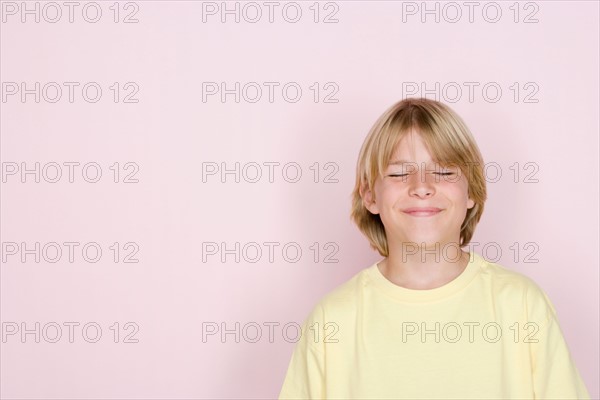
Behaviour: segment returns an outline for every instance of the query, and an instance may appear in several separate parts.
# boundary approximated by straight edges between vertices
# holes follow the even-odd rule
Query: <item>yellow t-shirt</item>
[[[477,253],[471,252],[467,267],[458,277],[443,286],[428,290],[407,289],[394,284],[382,275],[376,264],[363,270],[323,298],[314,308],[303,324],[302,334],[293,353],[279,399],[589,399],[589,394],[573,362],[559,326],[555,310],[547,296],[535,282],[524,275],[487,261]]]

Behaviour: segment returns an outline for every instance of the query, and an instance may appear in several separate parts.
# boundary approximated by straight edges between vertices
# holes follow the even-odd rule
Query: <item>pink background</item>
[[[66,87],[57,103],[9,95],[1,103],[1,159],[5,173],[11,164],[81,163],[71,184],[65,172],[57,184],[8,174],[1,184],[1,240],[4,244],[1,274],[1,319],[3,326],[48,327],[37,344],[33,333],[22,337],[4,332],[1,347],[1,398],[273,398],[278,395],[294,345],[294,328],[284,337],[282,326],[302,322],[318,299],[380,258],[348,218],[358,149],[374,121],[391,104],[407,95],[402,89],[408,81],[449,88],[441,99],[462,116],[474,134],[486,162],[498,163],[503,173],[501,180],[488,183],[488,202],[473,240],[481,244],[474,250],[488,259],[497,257],[492,249],[482,253],[483,244],[494,242],[503,252],[497,263],[533,278],[552,299],[574,360],[593,398],[599,398],[598,197],[598,3],[557,1],[521,3],[516,23],[513,2],[497,2],[502,16],[495,24],[482,18],[483,1],[469,23],[467,6],[462,6],[462,19],[450,23],[456,11],[439,2],[440,20],[402,13],[421,3],[351,1],[319,4],[319,22],[314,23],[314,2],[297,2],[303,13],[298,23],[285,22],[280,2],[270,24],[267,7],[258,2],[264,14],[256,24],[229,15],[223,24],[216,14],[202,20],[203,2],[137,1],[136,23],[122,23],[123,17],[135,9],[120,2],[119,22],[113,22],[112,2],[99,2],[103,17],[95,24],[82,19],[82,2],[70,24],[66,6],[59,22],[25,20],[2,9],[0,80],[34,87],[34,82],[80,82],[73,103],[68,102]],[[81,242],[71,264],[65,251],[57,263],[9,254],[5,243],[60,243]],[[278,242],[273,262],[269,262],[266,246],[257,263],[252,248],[236,263],[230,254],[223,264],[218,254],[202,259],[202,242],[248,243]],[[203,162],[247,165],[247,177],[254,177],[253,163],[280,162],[270,183],[264,165],[262,179],[255,183],[229,175],[224,184],[216,174],[202,181]],[[257,103],[213,96],[202,102],[202,82],[259,83],[265,91]],[[247,327],[236,344],[234,334],[202,337],[203,324],[212,322],[234,330],[236,321]],[[104,93],[97,103],[86,103],[79,89],[87,82],[98,82]],[[87,242],[98,242],[103,256],[96,264],[82,259],[80,248]],[[81,164],[97,163],[103,172],[99,183],[82,180]],[[299,164],[303,175],[297,183],[286,182],[280,174],[285,163]],[[291,81],[302,88],[302,97],[295,103],[284,100],[280,88]],[[87,343],[80,330],[86,323],[97,323],[103,334],[96,343]],[[286,261],[280,252],[285,243],[297,243],[303,254],[297,263]],[[503,91],[497,102],[486,100],[480,90],[487,82]],[[138,84],[137,103],[123,103],[126,82]],[[127,242],[136,242],[138,263],[123,263]],[[123,183],[127,162],[137,163],[136,183]],[[137,324],[136,343],[125,343],[127,321]],[[116,104],[109,87],[119,81],[122,96]],[[279,82],[271,103],[264,82]],[[79,323],[71,344],[65,322]],[[52,322],[62,326],[62,338],[50,343],[55,334]],[[310,87],[317,81],[321,96],[316,104]],[[337,102],[325,103],[322,97],[334,89]],[[463,82],[477,82],[473,100]],[[117,263],[110,246],[117,241],[121,248]],[[119,162],[119,183],[113,182],[113,163]],[[338,23],[323,23],[324,16],[332,12]],[[277,324],[270,342],[266,323]],[[323,262],[334,248],[336,263]],[[255,329],[262,326],[262,336],[254,344]],[[538,263],[524,262],[532,251]],[[464,91],[454,102],[456,84]],[[314,183],[315,161],[321,174]],[[323,182],[331,171],[336,182]],[[114,343],[114,323],[121,335]],[[321,248],[316,261],[312,244]],[[523,22],[530,13],[538,22]],[[536,182],[524,182],[531,171]],[[415,94],[435,98],[435,92]],[[248,19],[256,12],[246,7]]]

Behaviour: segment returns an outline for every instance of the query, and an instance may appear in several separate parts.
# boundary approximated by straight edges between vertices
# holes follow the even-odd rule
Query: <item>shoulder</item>
[[[340,318],[356,310],[356,306],[362,297],[364,287],[367,286],[369,270],[376,267],[376,262],[370,266],[362,269],[356,274],[339,285],[318,300],[309,317],[309,321],[327,321],[328,318]]]
[[[555,309],[549,298],[543,289],[530,277],[520,272],[508,268],[498,263],[485,260],[482,256],[474,253],[474,257],[476,257],[476,264],[479,269],[478,282],[490,291],[489,292],[497,301],[518,307],[523,308],[530,317],[539,320],[546,320],[555,314]]]
[[[539,285],[530,277],[518,271],[506,267],[498,263],[489,261],[485,259],[477,253],[472,253],[475,261],[474,263],[479,270],[479,278],[484,282],[493,287],[496,292],[509,291],[513,294],[517,292],[525,293],[529,293],[534,296],[543,295],[543,291]]]

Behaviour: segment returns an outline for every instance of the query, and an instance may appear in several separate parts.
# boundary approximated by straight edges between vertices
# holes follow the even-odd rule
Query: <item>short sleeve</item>
[[[531,295],[536,296],[536,299],[529,298],[530,304],[537,304],[537,310],[533,313],[541,316],[542,312],[546,314],[545,321],[540,323],[540,332],[535,343],[530,344],[532,360],[532,373],[535,399],[590,399],[589,394],[581,377],[571,357],[556,315],[555,309],[546,294],[541,289],[536,288]]]
[[[296,345],[291,358],[283,385],[279,395],[279,400],[288,399],[321,399],[325,398],[324,352],[322,341],[315,340],[311,327],[320,326],[323,320],[323,314],[321,306],[317,305],[302,325],[302,334]]]

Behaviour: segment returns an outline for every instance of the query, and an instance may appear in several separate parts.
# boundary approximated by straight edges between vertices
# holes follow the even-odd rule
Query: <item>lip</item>
[[[403,212],[409,215],[417,217],[426,217],[436,215],[442,211],[444,211],[442,209],[434,207],[412,207],[414,208],[410,208],[403,210]]]

